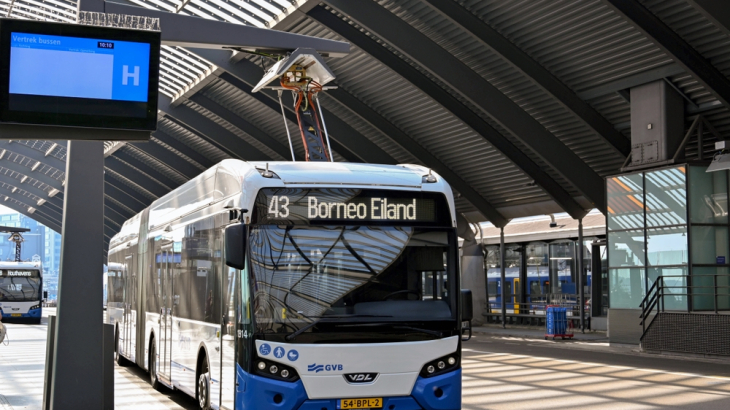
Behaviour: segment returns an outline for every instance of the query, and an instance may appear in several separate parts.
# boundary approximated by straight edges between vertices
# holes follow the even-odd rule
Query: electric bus
[[[148,371],[151,385],[179,390],[195,398],[201,409],[259,410],[412,409],[461,409],[461,318],[457,239],[453,194],[447,182],[424,167],[413,165],[377,165],[319,162],[281,162],[263,163],[225,160],[155,202],[125,223],[110,243],[107,291],[109,320],[116,328],[116,359],[122,365],[132,361]]]
[[[39,262],[22,262],[0,261],[0,311],[3,321],[14,321],[28,323],[40,324],[42,309],[41,305],[43,296],[42,285],[42,270]]]

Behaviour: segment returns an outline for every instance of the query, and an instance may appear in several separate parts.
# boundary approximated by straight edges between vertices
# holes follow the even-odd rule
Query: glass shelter
[[[715,310],[716,306],[721,310],[730,310],[730,295],[726,292],[730,276],[727,263],[730,234],[728,215],[728,170],[706,173],[707,166],[687,164],[609,177],[607,181],[607,222],[609,301],[611,309],[638,309],[647,291],[661,275],[666,294],[675,294],[664,298],[665,309],[685,311]]]

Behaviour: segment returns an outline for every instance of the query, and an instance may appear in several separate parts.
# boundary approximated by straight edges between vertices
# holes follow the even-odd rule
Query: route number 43
[[[286,196],[273,196],[271,198],[268,210],[268,214],[272,215],[276,218],[287,218],[289,215],[289,198]]]

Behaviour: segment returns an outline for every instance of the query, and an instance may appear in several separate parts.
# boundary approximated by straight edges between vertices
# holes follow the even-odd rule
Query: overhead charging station
[[[181,46],[215,49],[230,56],[231,50],[276,52],[285,55],[304,47],[316,54],[334,57],[347,55],[350,47],[347,43],[170,13],[101,0],[79,0],[79,15],[96,12],[97,16],[135,17],[127,21],[155,21],[139,27],[108,27],[110,18],[98,19],[107,23],[99,25],[86,25],[7,19],[0,19],[0,140],[68,140],[66,163],[58,311],[49,327],[43,409],[114,409],[113,363],[114,330],[103,326],[102,289],[104,198],[104,150],[102,141],[146,141],[157,127],[160,45]]]

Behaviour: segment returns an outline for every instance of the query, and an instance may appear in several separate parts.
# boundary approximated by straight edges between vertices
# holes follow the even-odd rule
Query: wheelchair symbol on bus
[[[265,356],[271,353],[271,348],[269,344],[264,343],[264,344],[261,345],[259,349],[260,354]]]

